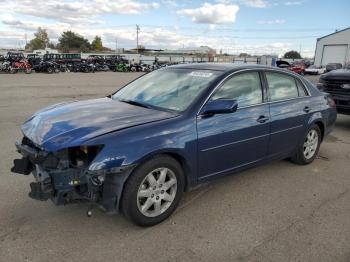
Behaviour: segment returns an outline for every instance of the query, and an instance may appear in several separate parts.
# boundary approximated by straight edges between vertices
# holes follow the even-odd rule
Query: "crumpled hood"
[[[165,119],[175,117],[177,114],[140,107],[132,105],[107,98],[96,99],[59,104],[45,108],[37,112],[22,125],[22,133],[37,145],[48,151],[55,151],[67,147],[80,145],[85,141],[100,135],[134,126]]]

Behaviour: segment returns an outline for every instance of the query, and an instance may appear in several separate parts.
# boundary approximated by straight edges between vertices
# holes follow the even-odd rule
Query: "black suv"
[[[334,70],[325,74],[321,75],[318,85],[319,89],[332,95],[336,103],[338,113],[350,115],[350,64],[343,69]]]

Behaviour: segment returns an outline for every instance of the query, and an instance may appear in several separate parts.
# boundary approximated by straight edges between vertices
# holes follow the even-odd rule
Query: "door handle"
[[[303,111],[307,113],[311,111],[311,108],[307,106],[305,106],[303,110]]]
[[[260,116],[257,120],[257,122],[262,123],[264,123],[269,120],[269,118],[265,116],[261,115],[263,116]]]

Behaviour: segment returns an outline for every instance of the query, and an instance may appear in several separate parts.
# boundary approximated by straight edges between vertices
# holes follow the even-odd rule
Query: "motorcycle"
[[[110,70],[109,66],[108,65],[99,63],[95,63],[94,65],[95,67],[95,71],[101,71],[106,72]]]
[[[116,65],[116,71],[119,72],[127,72],[129,71],[129,67],[128,65],[123,63],[120,63]]]
[[[78,72],[82,72],[86,73],[93,72],[94,74],[95,70],[95,66],[92,64],[84,63],[85,62],[81,63],[77,63],[73,64],[73,70],[70,71]]]
[[[20,71],[22,71],[28,74],[32,73],[32,69],[31,69],[30,65],[27,60],[23,59],[18,61],[13,62],[11,66],[12,66],[13,70],[10,71],[10,73],[16,73]]]
[[[8,61],[6,61],[0,64],[0,72],[11,73],[9,72],[13,71],[13,69],[10,62]]]

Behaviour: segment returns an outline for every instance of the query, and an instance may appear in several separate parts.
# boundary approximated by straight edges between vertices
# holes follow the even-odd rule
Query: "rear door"
[[[279,158],[285,156],[289,156],[295,149],[301,138],[304,134],[309,116],[316,108],[312,108],[312,104],[307,93],[307,91],[301,82],[293,76],[288,74],[277,72],[269,72],[265,72],[268,89],[270,105],[271,128],[269,148],[269,156],[272,158]]]

